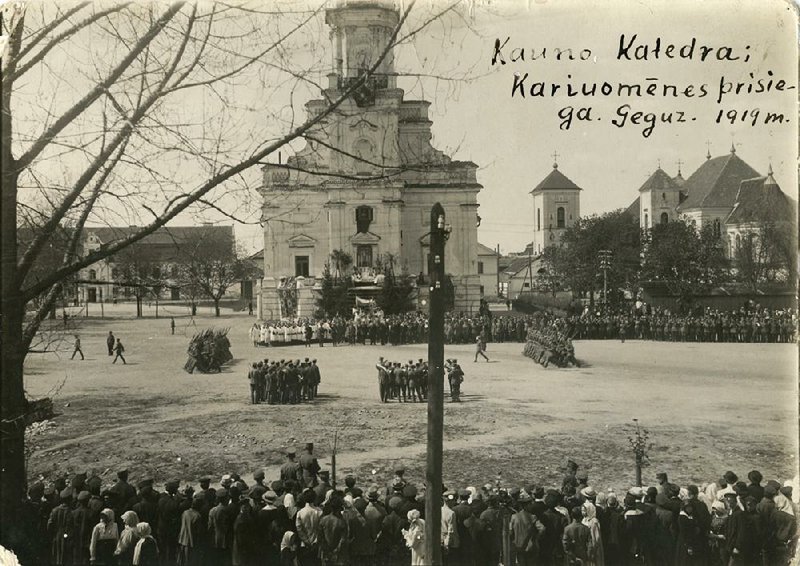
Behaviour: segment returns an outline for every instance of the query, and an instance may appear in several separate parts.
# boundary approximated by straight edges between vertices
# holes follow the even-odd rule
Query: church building
[[[549,245],[558,244],[563,233],[578,220],[580,213],[580,188],[559,170],[557,162],[553,162],[553,169],[530,193],[533,197],[534,219],[534,232],[532,248],[533,254],[538,255]]]
[[[445,265],[453,283],[456,310],[476,311],[480,301],[480,280],[478,272],[477,196],[482,187],[476,180],[477,165],[469,161],[455,161],[431,145],[431,121],[428,114],[429,101],[409,99],[398,85],[391,48],[379,66],[353,94],[305,134],[306,146],[288,159],[264,166],[262,187],[264,235],[264,279],[262,283],[262,317],[276,316],[280,312],[277,289],[289,280],[298,281],[297,289],[314,287],[334,251],[344,252],[352,256],[356,274],[371,277],[382,260],[392,257],[397,272],[403,269],[422,283],[428,273],[430,216],[432,204],[441,202],[452,230],[446,246]],[[325,11],[332,42],[332,69],[321,97],[305,104],[309,118],[320,116],[375,64],[388,45],[400,16],[396,8],[388,2],[347,0]],[[299,316],[313,314],[312,293],[299,294]]]

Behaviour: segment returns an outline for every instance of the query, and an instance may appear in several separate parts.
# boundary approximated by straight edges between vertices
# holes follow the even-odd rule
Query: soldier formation
[[[380,357],[376,367],[378,374],[379,395],[383,403],[396,399],[400,402],[422,402],[427,399],[429,370],[428,362],[420,359],[415,362],[411,359],[406,363],[392,362]],[[464,373],[456,359],[447,359],[444,367],[450,395],[452,402],[460,402],[461,386],[464,380]]]
[[[305,358],[303,362],[299,360],[290,360],[270,361],[266,359],[260,362],[254,362],[247,374],[250,386],[251,404],[265,403],[272,404],[296,404],[306,401],[312,401],[316,398],[321,380],[320,370],[315,359]]]
[[[575,351],[571,338],[555,325],[545,329],[531,328],[528,333],[528,338],[523,351],[524,355],[532,359],[546,368],[552,363],[561,368],[571,366],[578,367],[579,363],[575,357]]]
[[[191,374],[196,369],[204,373],[219,372],[222,366],[233,359],[230,349],[230,343],[227,337],[228,329],[206,329],[194,335],[191,340],[187,352],[189,357],[185,365],[185,370]]]
[[[416,362],[410,360],[406,363],[392,362],[380,357],[376,367],[378,374],[379,395],[383,403],[396,399],[400,402],[410,401],[415,402],[423,402],[427,397],[428,373],[428,363],[421,358]]]
[[[742,307],[738,310],[724,311],[708,309],[685,316],[678,315],[665,309],[649,309],[644,312],[585,313],[580,316],[571,316],[566,319],[577,339],[632,339],[681,342],[794,343],[798,320],[796,311],[789,309],[772,309],[756,307]]]

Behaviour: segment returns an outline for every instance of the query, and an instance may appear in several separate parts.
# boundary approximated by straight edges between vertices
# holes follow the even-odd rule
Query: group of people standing
[[[772,309],[757,307],[748,310],[743,307],[737,310],[725,311],[708,309],[685,316],[675,314],[663,309],[651,309],[648,314],[623,312],[609,313],[593,313],[587,312],[580,316],[576,315],[566,318],[576,339],[630,339],[682,342],[789,343],[794,342],[797,325],[797,313],[791,309]]]
[[[267,359],[259,362],[254,362],[248,373],[251,403],[256,404],[262,403],[275,404],[295,404],[305,401],[311,401],[316,398],[321,380],[321,375],[316,359],[305,358],[302,362],[298,360],[289,360],[271,361]]]
[[[80,473],[46,488],[40,481],[30,486],[20,521],[30,533],[19,556],[22,564],[53,565],[97,565],[296,566],[428,565],[425,548],[425,492],[406,479],[404,466],[397,466],[385,487],[373,482],[362,487],[352,474],[339,486],[327,470],[322,470],[309,442],[299,459],[291,448],[277,478],[267,483],[263,470],[255,470],[251,486],[236,474],[224,474],[215,489],[208,477],[200,478],[198,489],[174,479],[166,482],[163,493],[156,490],[152,479],[142,479],[134,489],[123,470],[115,483],[103,490],[101,478]],[[501,485],[499,478],[478,488],[443,489],[440,545],[447,566],[574,566],[673,566],[789,566],[797,546],[797,506],[790,482],[766,481],[756,469],[742,482],[732,470],[706,485],[676,485],[660,472],[653,487],[633,487],[621,492],[593,488],[585,471],[569,459],[561,485],[550,487],[536,483],[513,487]]]

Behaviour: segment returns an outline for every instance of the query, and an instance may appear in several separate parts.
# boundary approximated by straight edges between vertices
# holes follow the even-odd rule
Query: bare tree
[[[81,270],[136,243],[185,212],[195,212],[205,207],[221,210],[225,194],[250,188],[252,168],[316,127],[366,82],[395,44],[414,2],[409,2],[384,50],[362,76],[339,91],[324,110],[296,123],[293,98],[303,94],[325,70],[325,57],[318,57],[322,7],[310,9],[298,3],[275,3],[276,10],[255,10],[218,3],[193,4],[181,1],[166,5],[134,3],[98,4],[83,2],[69,6],[44,2],[4,13],[1,32],[8,40],[3,54],[0,133],[0,179],[2,198],[0,217],[0,305],[2,309],[2,416],[0,529],[3,545],[13,548],[19,543],[20,526],[14,519],[26,486],[24,435],[27,402],[23,390],[23,363],[33,338],[65,287],[65,282]],[[80,253],[84,226],[98,223],[111,225],[125,221],[142,226],[95,250]],[[67,226],[72,234],[58,261],[34,278],[28,276],[55,236]],[[25,210],[38,215],[37,231],[23,249],[18,249],[17,226]],[[241,85],[258,85],[249,91]]]
[[[179,248],[179,277],[182,287],[196,290],[213,301],[216,316],[220,316],[220,302],[230,288],[236,283],[253,276],[253,265],[242,257],[242,253],[237,251],[232,232],[223,232],[209,228],[201,231],[193,241],[182,243]]]

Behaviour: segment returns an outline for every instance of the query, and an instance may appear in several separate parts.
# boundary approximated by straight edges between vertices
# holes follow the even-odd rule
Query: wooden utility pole
[[[444,337],[445,287],[445,243],[448,233],[445,223],[444,208],[437,202],[431,209],[430,254],[429,347],[428,351],[429,371],[428,379],[427,454],[425,502],[425,539],[426,563],[435,566],[442,565],[441,534],[442,483],[443,457]]]

